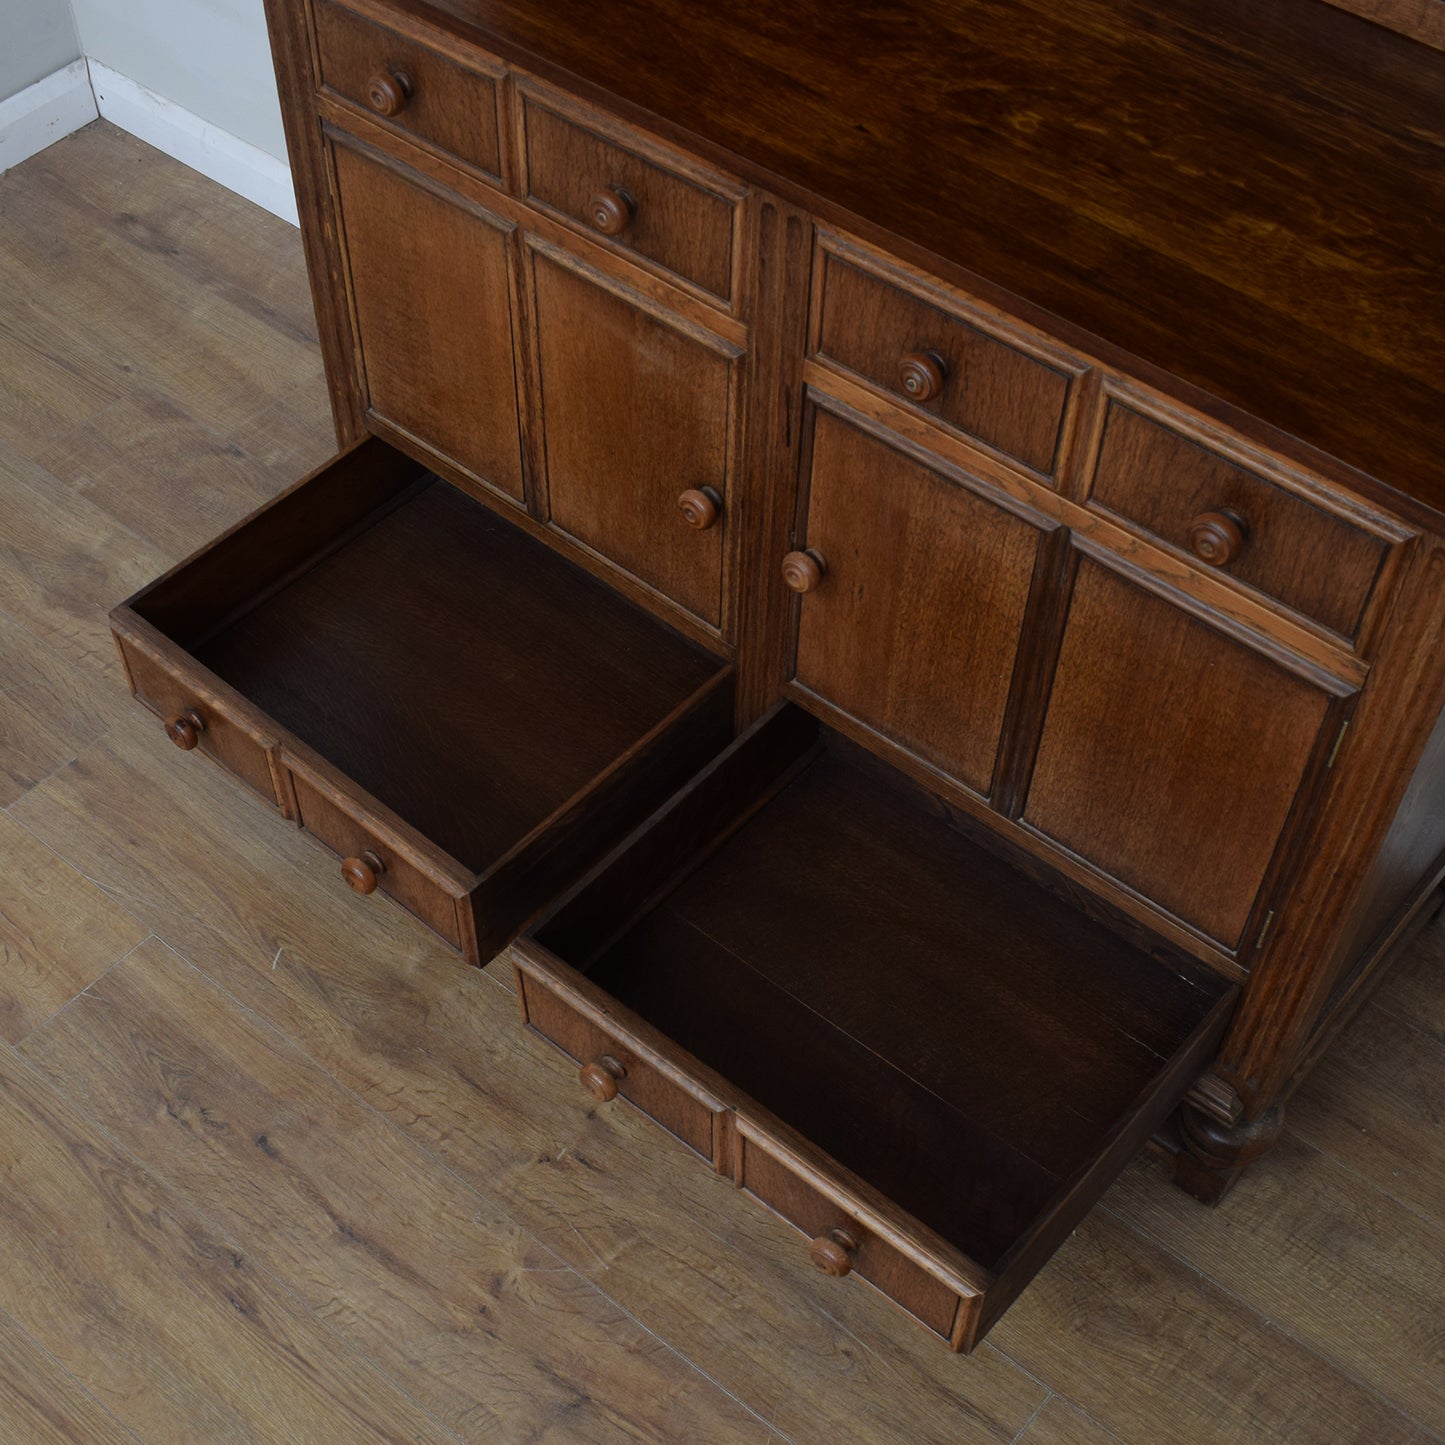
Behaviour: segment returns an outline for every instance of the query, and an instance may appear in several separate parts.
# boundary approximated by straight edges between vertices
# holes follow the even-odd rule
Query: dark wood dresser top
[[[407,7],[553,76],[566,77],[644,111],[693,145],[786,197],[806,193],[970,272],[1074,327],[1117,347],[1356,467],[1428,507],[1445,512],[1445,54],[1314,0],[1075,0],[890,0],[889,4],[644,0],[416,0]]]

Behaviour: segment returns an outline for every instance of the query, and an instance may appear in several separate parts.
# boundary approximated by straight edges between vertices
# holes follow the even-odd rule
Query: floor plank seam
[[[283,1041],[311,1066],[320,1072],[360,1108],[375,1116],[386,1129],[397,1134],[470,1194],[487,1205],[518,1232],[560,1263],[651,1339],[779,1437],[793,1445],[789,1437],[768,1422],[758,1409],[721,1383],[672,1342],[633,1313],[591,1277],[562,1258],[545,1242],[523,1226],[501,1202],[484,1193],[426,1145],[357,1093],[312,1056],[306,1048],[244,1002],[179,949],[158,937],[159,941],[263,1031]]]
[[[40,1069],[21,1046],[12,1050],[39,1084],[63,1100],[125,1161],[155,1186],[161,1194],[175,1200],[228,1249],[246,1261],[253,1270],[286,1298],[334,1342],[338,1353],[344,1353],[355,1365],[388,1385],[417,1410],[422,1417],[459,1445],[471,1444],[420,1402],[393,1376],[356,1348],[319,1312],[306,1303],[286,1280],[274,1274],[256,1259],[253,1253],[243,1248],[190,1197],[158,1170],[139,1157],[86,1108],[84,1104]]]
[[[73,995],[45,1018],[32,1025],[22,1037],[11,1042],[14,1048],[22,1050],[24,1045],[43,1029],[60,1020],[63,1015],[105,980],[122,963],[149,941],[163,942],[148,930],[147,934],[104,967],[101,973],[83,988]]]
[[[1364,1172],[1330,1148],[1314,1141],[1299,1126],[1291,1126],[1287,1132],[1289,1137],[1330,1161],[1374,1192],[1391,1201],[1430,1230],[1445,1235],[1445,1219],[1427,1214],[1416,1204],[1395,1193],[1377,1178]],[[1445,1257],[1445,1239],[1442,1239],[1441,1253]]]
[[[1048,1390],[1044,1398],[1012,1438],[1010,1445],[1019,1445],[1044,1409],[1055,1396],[1054,1391]]]
[[[1276,1332],[1318,1360],[1328,1369],[1374,1398],[1431,1440],[1445,1442],[1445,1438],[1375,1384],[1363,1378],[1352,1367],[1352,1361],[1336,1360],[1283,1324],[1273,1319],[1256,1305],[1186,1258],[1147,1228],[1124,1216],[1105,1198],[1095,1208],[1109,1214],[1124,1227],[1148,1242],[1260,1321],[1267,1330]]]

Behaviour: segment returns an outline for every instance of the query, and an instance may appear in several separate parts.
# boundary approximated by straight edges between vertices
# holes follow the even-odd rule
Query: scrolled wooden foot
[[[1181,1108],[1178,1119],[1181,1148],[1175,1159],[1173,1178],[1175,1184],[1203,1203],[1214,1205],[1224,1198],[1247,1166],[1262,1155],[1276,1142],[1285,1125],[1283,1105],[1273,1106],[1254,1118],[1228,1124],[1187,1103]]]

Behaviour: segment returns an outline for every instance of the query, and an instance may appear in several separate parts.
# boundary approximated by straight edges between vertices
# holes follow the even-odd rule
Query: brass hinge
[[[1262,948],[1272,925],[1275,915],[1275,910],[1271,909],[1266,915],[1255,944],[1256,950]]]
[[[1327,770],[1333,767],[1341,749],[1347,731],[1350,725],[1350,720],[1346,719],[1341,725],[1336,739],[1326,765]]]

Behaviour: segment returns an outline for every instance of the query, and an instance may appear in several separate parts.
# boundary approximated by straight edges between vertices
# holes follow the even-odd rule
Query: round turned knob
[[[414,86],[410,77],[402,71],[383,71],[372,75],[366,83],[365,96],[368,105],[378,114],[389,117],[396,115],[404,109],[414,94]]]
[[[599,1102],[605,1103],[617,1098],[619,1082],[626,1077],[626,1070],[618,1060],[609,1055],[602,1055],[599,1059],[583,1066],[579,1072],[579,1078],[586,1092]]]
[[[198,745],[201,733],[205,730],[205,723],[199,714],[193,710],[188,712],[174,715],[165,720],[164,729],[166,736],[180,749],[190,751]]]
[[[820,1271],[828,1275],[841,1278],[850,1273],[853,1265],[852,1256],[859,1246],[859,1241],[853,1233],[843,1228],[834,1228],[812,1240],[809,1247],[809,1255],[812,1262]]]
[[[698,489],[689,489],[683,492],[678,500],[678,507],[685,522],[691,527],[700,531],[709,529],[717,522],[721,514],[723,500],[721,494],[711,486]]]
[[[1191,523],[1188,533],[1188,545],[1196,556],[1210,565],[1222,567],[1235,560],[1243,550],[1249,534],[1248,522],[1241,515],[1231,510],[1222,509],[1202,514]]]
[[[913,352],[903,357],[899,366],[899,384],[901,389],[910,400],[917,402],[931,401],[941,394],[948,373],[943,359],[936,351]]]
[[[341,874],[348,887],[360,895],[366,895],[375,891],[378,885],[378,877],[386,870],[383,861],[373,852],[368,850],[355,857],[349,857],[341,864]]]
[[[620,236],[632,225],[637,204],[628,192],[619,187],[610,187],[593,194],[587,203],[585,215],[588,222],[598,231],[607,236]]]
[[[786,554],[782,562],[782,576],[787,586],[798,593],[807,593],[816,589],[822,582],[826,573],[826,565],[822,556],[812,549],[805,551],[792,551]]]

